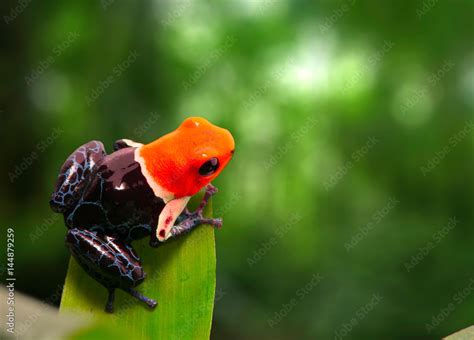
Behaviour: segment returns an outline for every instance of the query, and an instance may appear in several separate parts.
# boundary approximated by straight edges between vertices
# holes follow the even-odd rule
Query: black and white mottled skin
[[[154,194],[134,156],[137,143],[131,143],[120,139],[114,145],[114,153],[107,155],[102,142],[92,141],[80,147],[72,153],[61,168],[50,202],[53,211],[63,214],[68,231],[66,237],[66,244],[72,255],[87,273],[109,290],[109,297],[105,309],[108,313],[113,311],[114,290],[118,288],[124,290],[153,308],[158,304],[153,300],[142,295],[133,289],[143,281],[146,275],[143,270],[140,259],[131,245],[131,241],[150,236],[150,246],[157,246],[161,243],[156,239],[156,228],[158,218],[166,203]],[[221,225],[221,219],[205,219],[202,215],[202,210],[210,196],[216,192],[215,187],[209,186],[202,203],[196,212],[190,213],[186,209],[177,220],[172,230],[173,237],[180,235],[203,223],[209,223],[217,226]]]

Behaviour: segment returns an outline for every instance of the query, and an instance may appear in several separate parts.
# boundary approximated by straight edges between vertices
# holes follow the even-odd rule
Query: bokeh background
[[[18,290],[39,299],[48,299],[64,282],[69,256],[63,242],[65,231],[61,218],[50,211],[48,201],[59,167],[72,150],[91,139],[102,140],[110,152],[114,140],[125,137],[146,143],[175,128],[187,116],[202,116],[232,131],[237,145],[234,160],[214,183],[221,189],[214,201],[215,213],[224,217],[224,228],[217,233],[218,289],[221,293],[215,307],[213,338],[275,339],[332,338],[438,338],[474,324],[473,190],[474,186],[474,50],[472,40],[474,4],[471,0],[443,1],[309,1],[265,0],[120,2],[113,0],[92,2],[2,1],[0,117],[2,151],[0,206],[2,230],[11,225],[16,231],[16,273]]]

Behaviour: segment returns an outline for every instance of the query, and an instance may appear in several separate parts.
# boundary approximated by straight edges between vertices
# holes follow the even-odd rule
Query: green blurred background
[[[16,273],[18,290],[40,299],[48,299],[63,284],[69,256],[63,242],[65,228],[60,217],[51,213],[48,202],[59,167],[72,150],[91,139],[100,139],[110,152],[114,140],[125,137],[146,143],[173,129],[187,116],[202,116],[232,132],[236,141],[235,158],[215,183],[221,190],[214,200],[215,214],[224,217],[224,228],[217,232],[218,291],[213,328],[213,338],[275,339],[326,338],[437,338],[474,324],[473,249],[474,50],[472,40],[474,5],[473,1],[292,1],[286,0],[121,2],[112,0],[98,2],[10,1],[2,1],[0,116],[2,150],[0,208],[2,230],[11,225],[16,231]]]

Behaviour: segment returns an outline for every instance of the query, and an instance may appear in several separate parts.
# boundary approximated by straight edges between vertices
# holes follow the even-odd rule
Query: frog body
[[[147,145],[124,139],[114,143],[114,152],[107,155],[101,142],[95,140],[85,144],[72,153],[61,168],[50,202],[53,211],[63,214],[67,229],[66,244],[72,255],[87,273],[109,290],[109,296],[105,310],[112,313],[115,289],[122,289],[154,309],[157,302],[142,295],[133,288],[142,283],[145,278],[140,259],[132,247],[132,241],[149,236],[151,246],[156,247],[168,240],[190,231],[196,226],[205,223],[220,227],[223,222],[219,219],[210,219],[202,217],[202,211],[208,199],[217,191],[210,183],[231,159],[234,149],[234,140],[228,131],[215,126],[201,118],[189,118],[176,130]],[[191,213],[185,208],[189,198],[206,185],[206,192],[199,208]]]
[[[70,228],[78,227],[100,232],[113,234],[122,239],[132,241],[150,235],[153,227],[156,223],[157,219],[165,204],[162,198],[156,197],[148,184],[141,171],[140,166],[134,159],[135,147],[128,147],[116,151],[96,161],[92,169],[77,186],[82,186],[80,197],[73,202],[64,213],[66,226]]]

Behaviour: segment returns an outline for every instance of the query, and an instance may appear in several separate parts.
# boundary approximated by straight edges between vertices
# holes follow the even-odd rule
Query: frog
[[[115,290],[120,289],[142,302],[152,310],[157,306],[157,301],[141,294],[136,288],[146,277],[140,258],[131,242],[149,237],[149,245],[154,248],[189,232],[199,225],[205,224],[218,228],[222,227],[222,218],[204,218],[203,211],[210,199],[218,190],[210,183],[219,175],[233,157],[235,146],[233,136],[228,130],[215,125],[201,117],[189,117],[180,124],[177,129],[147,144],[139,143],[129,139],[119,139],[113,145],[113,153],[107,154],[102,142],[93,140],[77,148],[66,160],[60,169],[50,201],[52,211],[63,215],[67,230],[65,242],[67,248],[80,267],[108,291],[105,312],[114,313]],[[204,194],[198,207],[192,212],[187,207],[190,198],[204,189]]]

